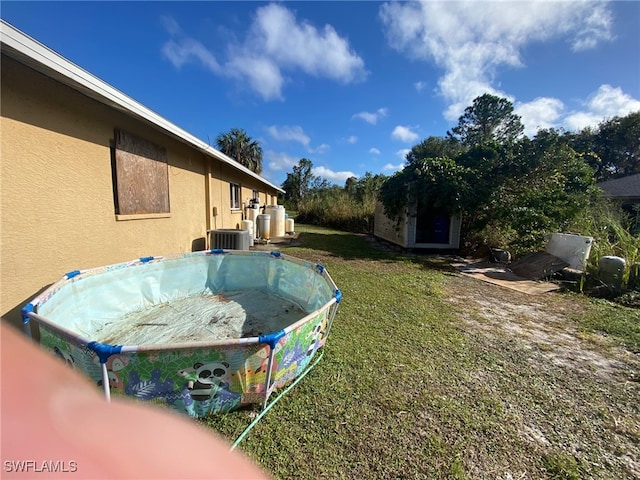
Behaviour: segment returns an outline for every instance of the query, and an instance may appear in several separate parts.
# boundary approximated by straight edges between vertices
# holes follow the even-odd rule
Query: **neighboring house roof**
[[[28,36],[0,18],[0,38],[2,53],[11,57],[35,70],[64,84],[99,102],[122,111],[147,123],[182,142],[187,144],[209,156],[253,177],[261,183],[284,194],[284,190],[268,181],[221,152],[184,130],[68,60],[39,42]]]
[[[628,176],[598,183],[595,185],[603,190],[605,196],[613,198],[621,199],[640,200],[640,173]]]

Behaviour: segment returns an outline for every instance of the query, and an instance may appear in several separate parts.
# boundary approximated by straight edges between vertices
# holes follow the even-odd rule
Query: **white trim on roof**
[[[151,110],[68,60],[59,54],[12,26],[4,20],[0,19],[0,39],[3,52],[55,79],[103,103],[120,108],[132,115],[142,119],[206,154],[256,179],[262,183],[280,192],[285,193],[283,189],[271,183],[226,155]],[[12,50],[20,55],[12,55]],[[25,58],[29,59],[28,63],[24,62]]]

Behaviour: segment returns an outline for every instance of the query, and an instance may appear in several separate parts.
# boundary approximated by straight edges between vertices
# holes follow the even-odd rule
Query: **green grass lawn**
[[[574,370],[546,362],[548,352],[503,334],[487,334],[471,327],[464,319],[477,316],[476,309],[448,301],[457,289],[475,289],[477,280],[462,279],[444,260],[424,255],[407,255],[374,247],[365,237],[321,228],[296,225],[301,234],[299,244],[280,248],[283,252],[324,265],[344,294],[320,363],[266,414],[238,446],[276,478],[343,478],[350,479],[431,478],[631,478],[640,473],[640,386],[635,362],[620,368],[622,378],[613,374],[609,380],[592,371]],[[632,361],[638,361],[629,350],[640,350],[640,317],[637,311],[574,294],[553,293],[554,297],[567,304],[571,326],[586,337],[597,337],[596,346],[601,355],[619,355],[622,345]],[[251,408],[207,419],[205,423],[233,442],[258,412]]]

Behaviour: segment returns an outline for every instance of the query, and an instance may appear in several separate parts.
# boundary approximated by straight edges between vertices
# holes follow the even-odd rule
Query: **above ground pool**
[[[265,406],[271,392],[297,379],[326,340],[342,295],[324,267],[276,252],[212,250],[173,256],[142,258],[131,262],[69,273],[23,308],[25,331],[38,330],[41,345],[103,387],[107,398],[114,392],[160,403],[194,417],[230,411],[249,404],[260,403]]]

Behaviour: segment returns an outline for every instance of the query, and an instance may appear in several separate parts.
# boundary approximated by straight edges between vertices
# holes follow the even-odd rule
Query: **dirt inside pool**
[[[141,345],[192,342],[233,339],[253,337],[278,331],[296,322],[306,315],[300,306],[281,297],[259,291],[239,291],[222,294],[205,294],[154,305],[144,309],[127,314],[117,319],[106,321],[95,334],[95,338],[102,343],[126,345]]]

